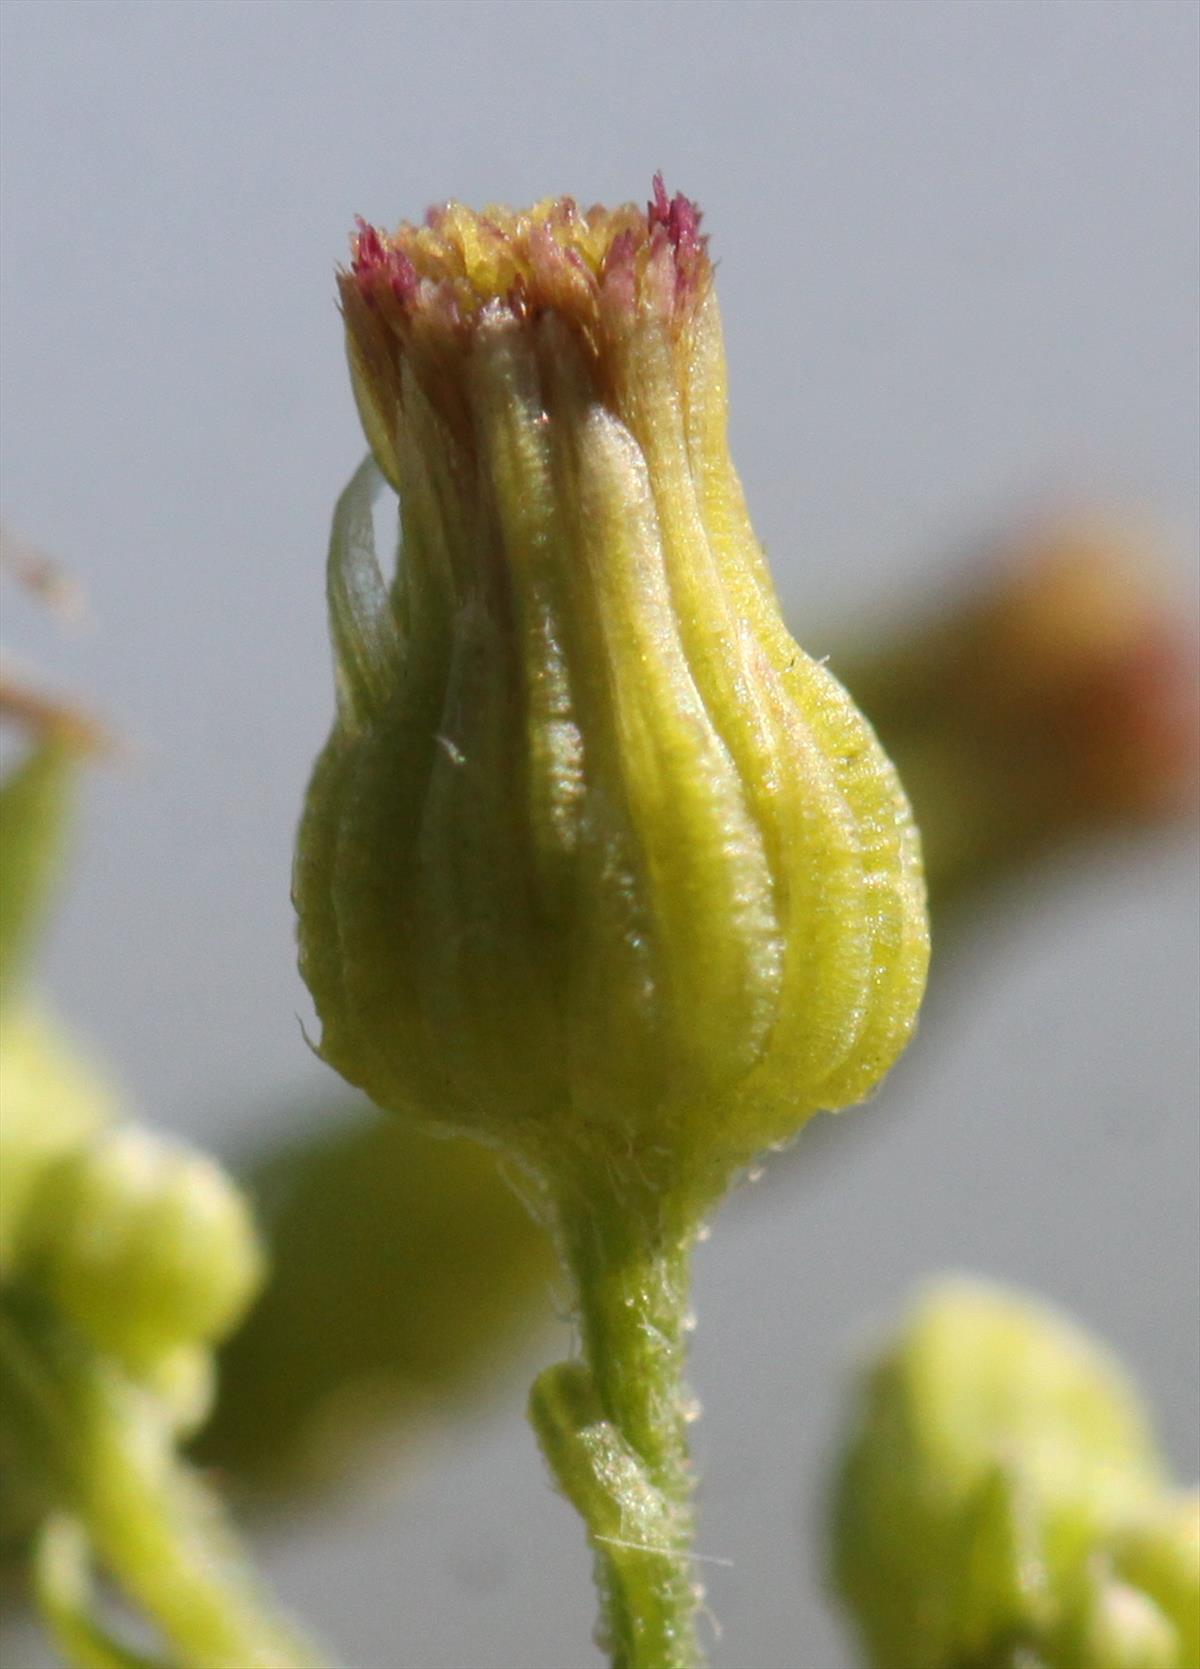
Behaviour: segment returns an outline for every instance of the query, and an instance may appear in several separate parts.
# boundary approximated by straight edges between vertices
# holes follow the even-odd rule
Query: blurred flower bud
[[[111,1351],[137,1373],[144,1373],[181,1346],[213,1343],[235,1326],[261,1281],[262,1259],[248,1209],[240,1193],[211,1159],[132,1126],[110,1128],[48,1170],[29,1204],[23,1226],[21,1262],[31,1278],[103,1351]]]
[[[295,874],[302,967],[322,1023],[322,1056],[380,1103],[486,1136],[547,1175],[580,1177],[619,1165],[706,1199],[759,1149],[789,1137],[811,1112],[860,1100],[877,1082],[910,1036],[923,985],[928,945],[918,844],[903,793],[873,734],[837,683],[787,636],[727,449],[724,358],[710,262],[695,206],[657,184],[650,207],[580,210],[568,199],[477,214],[454,203],[388,236],[362,225],[341,289],[355,393],[377,464],[400,497],[402,556],[393,585],[385,586],[373,558],[368,465],[343,496],[335,522],[328,583],[339,714],[309,791]]]
[[[1111,524],[1062,520],[1029,533],[990,564],[956,602],[942,602],[925,626],[839,662],[847,681],[903,772],[921,824],[931,891],[937,898],[952,895],[1066,838],[1123,823],[1147,823],[1194,810],[1200,776],[1200,661],[1195,630],[1148,543]]]
[[[1119,1656],[1130,1640],[1146,1639],[1156,1653],[1166,1636],[1150,1597],[1097,1591],[1078,1609],[1089,1562],[1158,1497],[1164,1485],[1158,1455],[1138,1400],[1120,1368],[1095,1342],[1053,1312],[1023,1297],[958,1280],[933,1288],[917,1304],[896,1340],[878,1357],[865,1380],[839,1473],[834,1504],[835,1579],[862,1632],[872,1662],[888,1669],[945,1669],[989,1663],[1004,1642],[1027,1643],[1055,1666],[1098,1669],[1101,1658],[1073,1657],[1063,1643],[1074,1629],[1107,1641],[1105,1665],[1143,1662]]]
[[[1023,721],[1058,753],[1068,798],[1103,815],[1153,814],[1195,803],[1200,725],[1196,628],[1181,617],[1145,544],[1110,526],[1061,523],[1030,540],[1005,585],[997,591],[979,626],[994,651],[980,675],[980,705],[999,703],[1017,727]]]

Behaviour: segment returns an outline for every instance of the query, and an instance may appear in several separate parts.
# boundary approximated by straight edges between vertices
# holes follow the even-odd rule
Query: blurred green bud
[[[1180,1644],[1179,1661],[1187,1669],[1200,1662],[1200,1490],[1187,1493],[1173,1493],[1151,1504],[1115,1536],[1111,1550],[1114,1567],[1122,1578],[1150,1597],[1175,1628]]]
[[[335,520],[328,582],[339,713],[309,790],[295,869],[301,964],[320,1019],[322,1056],[380,1103],[485,1137],[556,1182],[627,1173],[705,1202],[757,1151],[790,1137],[811,1113],[862,1099],[910,1037],[925,978],[928,930],[917,837],[896,775],[844,690],[787,635],[727,448],[724,354],[709,257],[695,206],[657,183],[651,205],[581,211],[568,199],[477,214],[455,203],[387,237],[363,225],[340,285],[355,392],[377,465],[400,497],[402,560],[389,587],[374,562],[369,463],[343,496]]]
[[[261,1282],[262,1258],[248,1208],[239,1191],[211,1159],[131,1125],[106,1130],[46,1172],[25,1214],[21,1263],[57,1306],[103,1350],[112,1352],[136,1373],[144,1373],[180,1347],[216,1342],[236,1324]]]
[[[100,1075],[81,1057],[55,1023],[31,1007],[6,1005],[0,1017],[0,1246],[0,1281],[11,1277],[29,1200],[46,1169],[74,1150],[117,1115],[114,1097]]]
[[[1089,1559],[1153,1501],[1164,1487],[1160,1460],[1139,1401],[1120,1366],[1097,1343],[1050,1309],[1021,1296],[965,1280],[930,1288],[865,1376],[837,1481],[834,1503],[834,1575],[861,1629],[872,1662],[888,1669],[952,1669],[994,1661],[995,1646],[1028,1643],[1041,1652],[1062,1633],[1064,1608],[1072,1608]],[[1086,1622],[1116,1643],[1129,1608],[1106,1602]],[[1088,1658],[1076,1669],[1098,1669]]]

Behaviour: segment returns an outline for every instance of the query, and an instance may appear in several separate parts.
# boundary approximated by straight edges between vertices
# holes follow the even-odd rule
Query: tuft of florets
[[[686,354],[690,326],[711,289],[712,267],[697,205],[680,193],[670,198],[659,173],[648,204],[581,209],[572,197],[548,198],[525,210],[490,205],[479,213],[453,201],[429,210],[422,225],[404,222],[391,234],[358,219],[349,265],[337,275],[354,381],[364,421],[386,469],[396,406],[403,401],[404,367],[408,367],[427,400],[461,433],[461,406],[448,394],[480,330],[511,322],[544,334],[548,318],[569,335],[593,393],[612,408],[620,404],[614,385],[631,333],[646,329],[664,332],[677,353]]]
[[[343,308],[376,307],[395,328],[442,324],[468,328],[483,310],[497,304],[522,317],[552,309],[588,332],[602,330],[604,313],[613,305],[649,303],[680,326],[712,280],[706,237],[700,233],[701,210],[680,192],[669,198],[660,173],[654,178],[654,195],[643,210],[630,202],[611,210],[599,205],[582,211],[572,197],[546,199],[523,211],[492,205],[479,212],[453,201],[429,209],[422,226],[403,221],[393,234],[381,231],[359,217],[351,245],[351,264],[338,275]]]

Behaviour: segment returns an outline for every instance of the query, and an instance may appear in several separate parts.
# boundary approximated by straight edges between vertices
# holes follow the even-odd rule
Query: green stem
[[[561,1487],[583,1516],[597,1557],[599,1581],[606,1612],[602,1637],[616,1669],[698,1669],[702,1661],[695,1634],[697,1595],[692,1572],[692,1481],[686,1439],[688,1408],[683,1386],[692,1231],[682,1229],[657,1197],[601,1191],[594,1185],[559,1202],[561,1247],[575,1286],[583,1361],[552,1367],[535,1383],[530,1413],[545,1455]]]
[[[156,1402],[94,1355],[40,1307],[9,1292],[0,1319],[0,1379],[7,1418],[26,1433],[27,1448],[48,1477],[64,1511],[81,1524],[96,1557],[159,1630],[186,1669],[314,1669],[319,1661],[286,1624],[274,1617],[217,1502],[173,1451],[173,1434]]]

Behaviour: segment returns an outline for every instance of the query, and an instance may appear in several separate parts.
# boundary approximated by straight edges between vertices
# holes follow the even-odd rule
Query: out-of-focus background
[[[66,563],[88,592],[88,623],[65,638],[18,595],[5,593],[5,638],[30,668],[88,698],[131,743],[126,760],[92,773],[74,880],[43,971],[58,1006],[108,1057],[145,1114],[231,1156],[331,1088],[300,1034],[311,1011],[295,971],[287,868],[300,795],[332,710],[321,573],[331,504],[363,449],[344,370],[331,275],[355,212],[389,225],[440,197],[521,202],[565,190],[586,201],[645,197],[653,171],[700,199],[714,243],[730,359],[734,451],[792,623],[812,652],[933,596],[972,546],[1043,510],[1132,515],[1155,534],[1194,608],[1197,568],[1197,8],[1189,3],[706,3],[329,3],[325,0],[8,0],[3,11],[3,509],[9,527]],[[871,1110],[847,1116],[726,1206],[699,1261],[694,1382],[701,1399],[702,1534],[719,1669],[833,1669],[851,1656],[824,1594],[815,1523],[853,1352],[921,1274],[952,1265],[1028,1284],[1072,1309],[1136,1363],[1178,1472],[1197,1472],[1197,887],[1192,837],[1182,828],[1149,842],[1113,841],[987,902],[984,917],[951,936],[919,1041]],[[357,1669],[588,1669],[594,1604],[581,1528],[547,1483],[523,1418],[524,1387],[554,1335],[505,1369],[469,1418],[430,1419],[350,1490],[260,1528],[257,1541],[277,1586]],[[12,1669],[50,1661],[22,1636]]]

